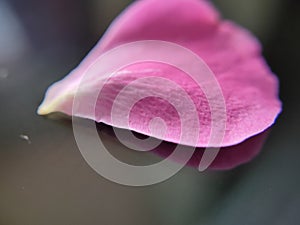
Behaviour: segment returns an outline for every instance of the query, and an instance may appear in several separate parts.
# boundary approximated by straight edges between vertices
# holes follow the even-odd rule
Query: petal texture
[[[112,24],[104,36],[80,65],[65,78],[50,87],[39,110],[39,114],[45,114],[58,111],[71,115],[74,96],[81,79],[85,72],[101,55],[119,45],[142,40],[156,40],[172,42],[187,48],[202,58],[215,75],[220,86],[225,100],[227,114],[225,135],[222,142],[215,147],[235,146],[247,139],[242,145],[248,154],[236,150],[231,153],[222,153],[224,159],[240,155],[236,160],[243,163],[257,153],[261,145],[262,141],[254,145],[250,138],[263,132],[273,124],[281,109],[281,104],[278,98],[278,82],[261,56],[261,50],[259,42],[248,31],[229,21],[222,20],[218,13],[210,3],[204,0],[142,0],[136,2],[127,8]],[[117,72],[122,75],[114,77],[107,81],[100,93],[96,106],[96,114],[82,113],[78,116],[91,119],[114,126],[128,129],[171,142],[180,143],[181,126],[180,117],[172,105],[160,98],[146,98],[140,101],[133,107],[129,117],[128,127],[122,127],[118,122],[111,119],[111,113],[114,102],[118,95],[122,91],[122,100],[117,109],[121,112],[134,96],[141,94],[150,96],[154,93],[160,92],[169,98],[177,98],[180,103],[181,97],[175,94],[178,90],[163,83],[151,82],[133,82],[141,78],[152,77],[159,77],[173,81],[181,87],[188,93],[196,107],[199,118],[200,132],[197,147],[207,147],[211,128],[211,114],[208,102],[205,95],[193,80],[182,71],[169,65],[152,62],[145,62],[125,67]],[[80,89],[84,107],[91,107],[90,99],[83,97],[89,93],[98,92],[99,84],[103,85],[102,74],[97,74],[84,89]],[[150,121],[156,117],[162,117],[168,129],[164,135],[151,133],[149,126]],[[216,159],[221,167],[228,168],[238,163],[229,160],[221,161]],[[183,119],[188,120],[190,111],[187,111]],[[130,84],[130,88],[124,89]],[[192,126],[190,132],[194,132]]]

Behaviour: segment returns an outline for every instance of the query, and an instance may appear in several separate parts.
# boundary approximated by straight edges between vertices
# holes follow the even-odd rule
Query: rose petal
[[[247,139],[264,131],[273,124],[281,109],[281,104],[277,97],[278,81],[269,69],[261,55],[260,45],[254,37],[242,28],[228,21],[221,21],[217,12],[207,1],[189,0],[145,0],[134,3],[120,16],[116,19],[106,34],[76,70],[61,81],[50,87],[43,103],[38,110],[39,114],[45,114],[58,111],[71,115],[74,95],[80,80],[87,68],[100,56],[105,52],[119,45],[140,40],[161,40],[176,43],[191,50],[203,59],[214,73],[221,87],[225,100],[227,113],[226,130],[223,142],[213,147],[222,147],[235,145]],[[112,78],[105,86],[96,105],[96,116],[82,113],[78,116],[91,119],[118,127],[110,117],[112,105],[119,91],[131,82],[139,78],[155,76],[174,80],[188,92],[196,106],[199,116],[201,132],[197,147],[207,147],[211,127],[210,120],[210,110],[205,96],[192,80],[181,71],[168,65],[156,63],[142,63],[124,68],[118,73],[124,73],[121,77]],[[130,123],[128,129],[136,131],[140,133],[157,137],[167,141],[178,143],[181,126],[178,122],[178,116],[171,107],[157,99],[145,100],[137,106],[130,116]],[[131,90],[123,94],[123,106],[136,94],[135,89],[148,94],[165,90],[164,84],[154,83],[132,85]],[[170,129],[165,136],[156,136],[151,134],[148,127],[149,121],[154,117],[161,114],[163,108],[166,115],[165,121]],[[92,82],[80,93],[83,97],[87,93],[97,92],[99,86]],[[89,107],[90,101],[83,98],[83,106]],[[101,74],[94,79],[101,84]]]

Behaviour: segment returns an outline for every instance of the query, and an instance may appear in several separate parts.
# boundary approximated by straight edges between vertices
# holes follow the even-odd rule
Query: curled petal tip
[[[48,112],[43,106],[39,106],[37,110],[37,114],[40,115],[44,115],[48,114]]]

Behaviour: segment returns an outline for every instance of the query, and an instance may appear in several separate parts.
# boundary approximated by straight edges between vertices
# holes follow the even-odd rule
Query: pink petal
[[[79,67],[64,79],[53,85],[48,90],[44,101],[39,110],[40,115],[58,111],[71,115],[74,95],[81,78],[88,67],[94,63],[97,58],[107,51],[122,44],[142,40],[157,40],[173,42],[191,50],[203,59],[215,74],[223,93],[226,105],[227,117],[225,135],[223,141],[214,147],[233,146],[264,131],[272,125],[281,109],[281,104],[278,98],[278,81],[269,69],[261,55],[260,45],[254,37],[242,28],[228,21],[221,21],[217,12],[206,0],[142,0],[133,4],[115,20],[106,34],[79,66]],[[122,127],[119,123],[111,120],[111,112],[114,101],[120,91],[135,80],[149,76],[166,78],[177,83],[189,94],[197,109],[200,122],[200,137],[197,143],[197,147],[207,147],[211,128],[211,114],[208,103],[204,94],[191,79],[180,70],[165,64],[147,62],[128,66],[119,71],[122,76],[113,77],[104,85],[96,105],[96,117],[88,111],[75,115],[118,127]],[[128,127],[123,127],[144,134],[162,139],[170,142],[179,143],[181,126],[178,114],[171,105],[158,98],[146,98],[136,104],[132,110],[129,118],[130,122]],[[175,90],[168,86],[170,90],[163,92],[166,88],[165,83],[138,83],[133,85],[122,96],[123,101],[118,110],[120,112],[137,93],[151,95],[151,93],[160,92],[169,97]],[[91,103],[87,93],[98,93],[99,85],[103,85],[102,74],[98,74],[79,94],[83,96],[82,107],[89,108]],[[162,117],[169,128],[164,136],[152,134],[148,129],[149,121],[157,116]],[[247,158],[252,157],[258,150],[261,145],[255,145]],[[249,140],[242,145],[248,147]],[[189,111],[184,118],[188,120]],[[190,142],[180,143],[190,145]]]

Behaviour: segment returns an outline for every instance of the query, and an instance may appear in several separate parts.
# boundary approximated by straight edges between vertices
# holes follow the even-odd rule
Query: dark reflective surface
[[[148,187],[138,188],[126,187],[107,181],[92,170],[83,159],[76,145],[70,122],[66,119],[53,119],[37,116],[35,112],[48,86],[62,77],[77,65],[103,32],[109,22],[127,3],[126,1],[57,1],[43,2],[14,0],[7,2],[22,27],[26,46],[15,57],[1,58],[0,67],[0,116],[0,225],[37,224],[53,225],[60,224],[135,224],[170,224],[174,225],[201,224],[211,225],[226,224],[297,224],[300,219],[299,213],[300,201],[299,191],[300,185],[299,116],[300,111],[299,100],[299,42],[300,38],[299,23],[299,1],[285,1],[278,7],[269,1],[252,1],[260,7],[256,15],[246,16],[250,8],[238,7],[239,1],[230,0],[227,5],[216,0],[228,18],[232,17],[251,28],[263,40],[264,52],[270,65],[281,81],[281,97],[284,102],[284,110],[268,139],[261,154],[252,162],[229,171],[200,173],[193,169],[186,168],[172,178],[160,184]],[[149,163],[160,159],[154,156],[137,158],[121,155],[124,151],[103,128],[101,134],[108,145],[113,146],[116,155],[132,161],[144,160]],[[259,23],[263,20],[267,21],[266,29]],[[252,16],[260,18],[258,22],[252,21]]]

